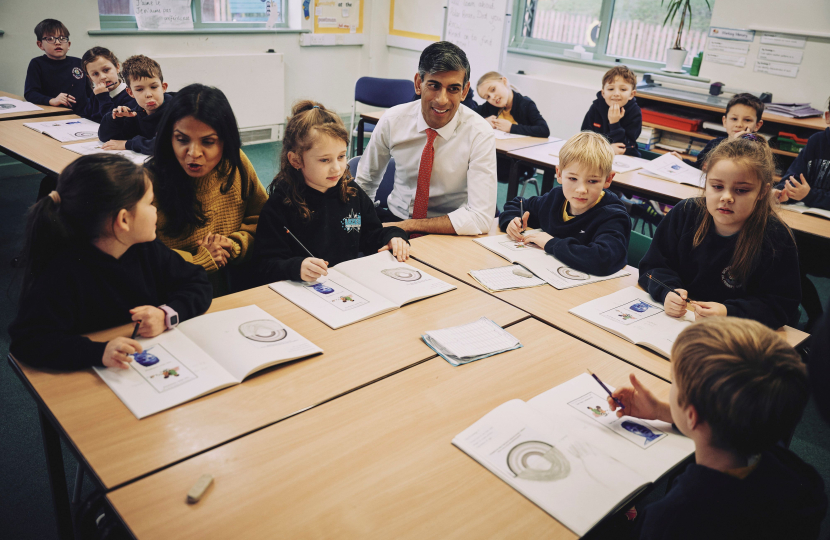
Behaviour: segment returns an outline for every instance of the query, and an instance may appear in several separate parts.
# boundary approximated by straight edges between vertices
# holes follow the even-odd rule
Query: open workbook
[[[220,389],[240,383],[252,373],[277,364],[320,353],[321,349],[258,307],[253,305],[200,316],[182,323],[176,328],[151,339],[138,339],[144,350],[134,355],[127,370],[116,368],[94,368],[97,373],[138,419],[151,415]]]
[[[796,212],[803,214],[813,215],[825,218],[830,220],[830,210],[806,206],[802,203],[796,203],[792,204],[781,204],[780,207],[785,210]]]
[[[453,439],[452,443],[528,499],[578,535],[583,536],[604,517],[623,507],[645,488],[657,481],[694,452],[694,442],[675,431],[670,424],[658,421],[646,421],[625,416],[619,419],[606,402],[607,395],[591,376],[583,374],[527,401],[512,400],[500,405]]]
[[[671,349],[679,333],[695,320],[694,313],[687,310],[683,318],[675,318],[666,314],[661,304],[652,299],[649,293],[637,287],[632,286],[573,308],[569,312],[637,345],[648,348],[661,355],[670,358]]]
[[[62,148],[81,155],[104,154],[113,154],[120,155],[141,166],[150,156],[129,150],[105,150],[101,147],[106,143],[99,141],[88,141],[86,142],[63,145]]]
[[[702,171],[691,166],[671,154],[665,154],[651,161],[647,161],[642,168],[642,174],[655,177],[666,180],[691,185],[697,187],[703,187],[704,176]]]
[[[0,97],[0,114],[8,114],[22,112],[42,111],[42,108],[32,103],[7,97]]]
[[[565,289],[629,275],[631,273],[624,269],[607,276],[597,276],[576,270],[566,265],[534,244],[525,244],[512,240],[506,235],[496,235],[473,239],[476,243],[504,258],[510,262],[522,265],[538,277],[557,289]]]
[[[282,281],[270,284],[270,288],[333,329],[338,328],[397,309],[408,303],[450,291],[456,287],[405,263],[398,262],[388,250],[373,255],[343,262],[328,269],[328,274],[314,282]]]
[[[25,123],[23,125],[38,132],[49,136],[61,142],[69,142],[85,140],[98,137],[99,124],[83,118],[75,118],[66,120]]]
[[[615,155],[613,160],[612,171],[616,173],[624,173],[639,169],[645,166],[650,161],[645,159],[632,156],[619,155]],[[554,165],[558,165],[558,159],[560,151],[567,141],[565,140],[560,140],[548,146],[549,154],[557,158],[554,160]]]

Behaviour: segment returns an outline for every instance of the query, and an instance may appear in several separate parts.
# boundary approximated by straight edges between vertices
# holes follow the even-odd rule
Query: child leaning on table
[[[624,411],[609,397],[608,404],[617,415],[669,422],[695,443],[695,462],[676,478],[667,494],[660,500],[645,507],[636,518],[637,539],[695,540],[774,539],[804,540],[817,538],[827,507],[823,481],[816,471],[780,443],[792,435],[809,397],[806,369],[797,352],[773,331],[754,321],[725,318],[702,320],[686,328],[677,338],[671,351],[672,383],[668,402],[660,401],[631,374],[631,387],[618,388],[612,395],[624,404]]]
[[[642,112],[635,98],[637,81],[635,73],[625,66],[616,66],[605,73],[602,80],[602,89],[586,114],[581,129],[603,134],[612,144],[615,154],[622,154],[639,157],[640,153],[636,142],[642,130]]]
[[[93,342],[81,335],[140,320],[138,334],[143,337],[153,337],[185,320],[204,313],[211,303],[211,287],[204,269],[186,262],[156,239],[156,210],[153,204],[153,187],[141,167],[118,155],[97,154],[81,157],[65,168],[58,179],[57,189],[31,207],[26,227],[25,266],[18,315],[9,328],[11,340],[10,351],[16,358],[32,366],[68,370],[97,366],[128,368],[129,354],[143,350],[138,342],[126,337],[117,337],[106,343]]]
[[[556,173],[561,186],[543,195],[526,199],[519,197],[507,202],[499,218],[499,226],[511,239],[538,246],[565,264],[581,271],[597,275],[609,275],[622,269],[626,263],[631,224],[626,208],[617,196],[608,190],[613,178],[612,166],[614,151],[602,135],[591,132],[582,132],[569,139],[561,149]],[[522,234],[529,227],[541,230]],[[522,205],[525,212],[520,217]]]

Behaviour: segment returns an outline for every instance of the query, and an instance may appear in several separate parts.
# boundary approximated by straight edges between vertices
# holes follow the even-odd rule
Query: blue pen
[[[614,397],[611,392],[597,376],[597,375],[593,373],[590,369],[587,369],[588,373],[597,381],[608,394],[617,404],[620,408],[624,410],[625,408],[623,404],[619,399]]]

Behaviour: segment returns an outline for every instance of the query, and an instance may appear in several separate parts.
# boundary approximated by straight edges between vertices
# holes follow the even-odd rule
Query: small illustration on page
[[[389,277],[401,281],[410,282],[414,282],[421,279],[422,275],[419,271],[403,267],[401,268],[384,269],[380,272]]]
[[[322,283],[308,284],[303,286],[316,296],[327,303],[333,305],[342,311],[346,311],[368,304],[369,301],[355,294],[351,291],[331,280]]]
[[[595,417],[601,417],[606,416],[608,415],[608,411],[604,410],[601,406],[598,405],[594,407],[588,406],[587,409],[591,411]]]
[[[287,331],[276,321],[266,319],[264,320],[255,320],[244,323],[239,326],[239,331],[241,335],[253,341],[262,342],[275,342],[284,339],[287,335]]]
[[[516,477],[528,480],[541,481],[554,481],[564,479],[570,474],[571,468],[570,463],[564,454],[557,448],[549,444],[538,441],[525,441],[514,446],[507,455],[507,465]]]
[[[664,434],[657,434],[649,428],[641,424],[628,420],[621,422],[622,427],[629,432],[642,437],[646,439],[643,444],[645,445],[660,438]]]
[[[0,109],[12,109],[16,108],[16,105],[7,103],[0,103]]]
[[[667,433],[640,420],[624,416],[619,418],[606,409],[607,405],[607,397],[603,397],[594,393],[588,393],[567,404],[586,416],[601,424],[641,448],[647,448],[666,437]]]
[[[130,367],[135,370],[154,388],[160,393],[169,390],[196,378],[196,375],[162,345],[156,344],[142,352],[132,355],[135,361],[130,363]]]
[[[96,137],[98,136],[97,132],[81,131],[82,132],[78,132],[74,133],[74,136],[80,138],[91,138]]]
[[[601,313],[602,316],[617,322],[621,324],[628,325],[663,312],[663,308],[638,299],[634,299],[626,303]]]
[[[569,280],[581,281],[590,279],[591,276],[588,274],[574,269],[566,266],[562,266],[557,268],[555,272],[552,270],[550,270],[563,278]]]
[[[531,244],[525,244],[519,241],[508,240],[506,241],[499,242],[499,245],[510,251],[525,251],[532,248]]]

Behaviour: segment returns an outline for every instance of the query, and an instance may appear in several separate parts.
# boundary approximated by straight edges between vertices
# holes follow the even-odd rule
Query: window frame
[[[167,31],[179,33],[213,31],[255,30],[270,31],[276,31],[289,29],[288,16],[288,0],[280,0],[282,7],[283,21],[267,28],[264,22],[235,22],[231,21],[209,22],[202,22],[202,0],[191,0],[191,11],[193,22],[193,29],[159,29],[145,30],[149,32],[163,32]],[[100,30],[123,30],[140,32],[134,15],[102,15],[99,12]]]
[[[528,4],[536,4],[539,0],[515,0],[513,13],[520,14],[513,18],[511,25],[511,34],[509,52],[524,54],[537,54],[554,58],[561,57],[568,60],[573,60],[583,63],[604,65],[613,64],[624,64],[630,67],[645,71],[655,70],[665,67],[665,63],[622,56],[610,55],[606,53],[614,10],[615,0],[602,0],[599,19],[600,23],[600,30],[595,47],[585,46],[585,50],[593,53],[593,60],[578,60],[563,56],[566,50],[573,50],[574,43],[555,42],[536,38],[522,36]],[[689,68],[685,65],[684,70]],[[686,76],[690,77],[686,71]]]

